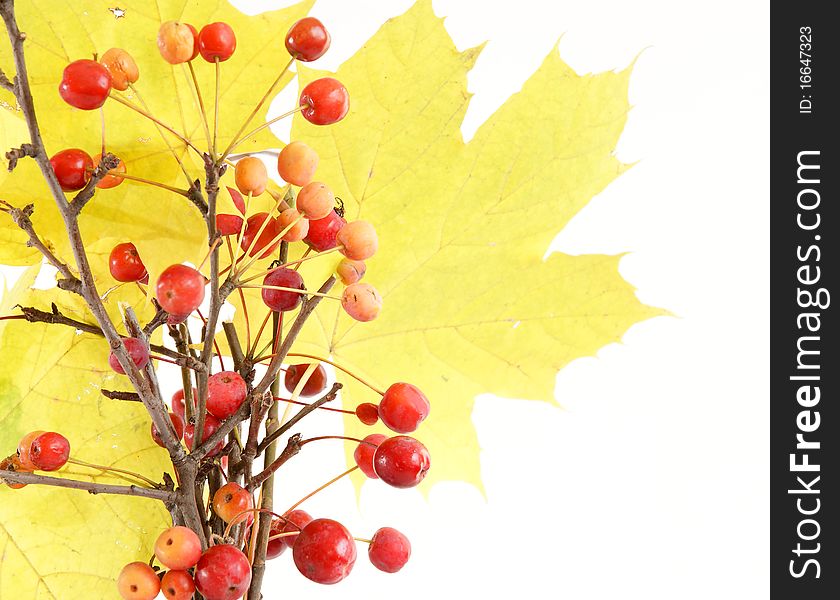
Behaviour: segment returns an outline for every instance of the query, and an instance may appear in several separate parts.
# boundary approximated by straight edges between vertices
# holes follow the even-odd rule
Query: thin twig
[[[289,438],[285,448],[280,455],[268,467],[258,474],[253,477],[247,489],[252,492],[256,489],[285,463],[300,451],[301,434],[295,434]]]
[[[91,494],[108,494],[134,496],[160,500],[168,504],[175,501],[176,495],[174,491],[147,488],[135,485],[128,486],[105,484],[61,478],[24,472],[0,471],[0,481],[30,485],[45,485],[86,491]]]
[[[288,421],[279,427],[276,431],[264,438],[257,448],[258,454],[262,452],[271,442],[277,439],[298,423],[304,417],[324,404],[335,399],[340,389],[343,387],[341,383],[336,382],[328,393],[314,402],[303,408]]]

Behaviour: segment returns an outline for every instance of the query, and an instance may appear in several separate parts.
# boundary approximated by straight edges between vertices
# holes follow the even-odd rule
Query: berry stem
[[[239,137],[255,117],[268,98],[274,91],[295,60],[292,56],[289,61],[246,119],[232,138],[229,145],[220,156],[219,161],[224,161],[228,156],[233,147],[234,143]]]
[[[365,538],[357,537],[352,538],[356,541],[369,544],[372,544],[372,540]]]
[[[201,271],[204,266],[212,253],[216,249],[220,243],[222,238],[217,238],[213,243],[206,254],[202,261],[198,267],[196,267],[196,270]]]
[[[201,156],[202,152],[187,138],[143,109],[124,99],[117,94],[112,92],[109,97],[138,113],[165,129],[175,136]]]
[[[291,404],[296,405],[304,406],[308,406],[310,404],[308,403],[297,400],[287,399],[275,395],[274,400]],[[334,412],[342,413],[352,415],[356,415],[355,411],[323,406],[318,407],[318,409],[323,410]]]
[[[336,300],[340,302],[342,298],[328,294],[317,292],[311,292],[304,289],[280,286],[262,285],[255,286],[247,285],[240,285],[239,288],[254,289],[265,289],[281,291],[297,292],[306,296],[314,296]]]
[[[264,319],[261,324],[253,341],[253,347],[249,346],[251,345],[246,346],[248,350],[248,356],[254,356],[254,353],[269,319],[273,313],[272,311],[267,311]]]
[[[99,108],[100,117],[101,133],[101,152],[100,156],[104,157],[106,153],[106,127],[104,109],[104,105]]]
[[[208,147],[208,151],[212,152],[212,147],[207,114],[194,66],[192,60],[186,63],[188,68],[192,85],[195,92],[199,107],[200,113]]]
[[[143,183],[164,189],[188,198],[189,196],[189,191],[171,186],[166,184],[145,178],[117,171],[109,171],[108,174],[119,178]],[[87,169],[87,172],[91,173],[96,169]]]
[[[302,214],[296,219],[290,223],[273,238],[266,246],[270,247],[274,244],[282,240],[285,235],[298,223],[305,218]],[[253,257],[239,269],[238,274],[244,274],[259,258],[260,256],[258,252],[257,255]],[[264,220],[263,224],[267,223],[269,219],[269,216]]]
[[[319,436],[302,440],[299,444],[301,447],[306,444],[312,442],[326,440],[342,440],[355,442],[367,444],[375,447],[377,445],[370,442],[357,438],[348,436],[330,435],[324,436]]]
[[[229,147],[228,152],[233,150],[250,137],[258,133],[264,129],[279,121],[305,109],[309,105],[301,105],[270,120],[242,136]]]
[[[182,159],[173,146],[164,132],[161,126],[155,123],[156,128],[159,134],[181,169],[186,179],[188,185],[192,187],[193,183]],[[129,88],[135,96],[140,104],[147,112],[151,112],[147,104],[137,88],[135,87],[133,83],[129,83]]]
[[[287,514],[289,513],[307,500],[328,487],[359,468],[358,466],[353,466],[307,494],[296,502],[283,513]]]
[[[147,484],[153,488],[157,488],[158,484],[150,479],[140,474],[130,471],[112,467],[90,463],[69,457],[67,461],[68,463],[97,470],[104,472],[112,472],[130,476]]]
[[[219,57],[215,57],[215,83],[214,124],[213,143],[211,155],[215,161],[217,146],[218,135],[219,115],[220,83],[220,62]]]
[[[267,446],[291,429],[297,423],[311,412],[335,398],[343,385],[335,382],[330,391],[316,401],[309,404],[303,408],[290,419],[278,427],[276,431],[266,436],[257,448],[257,453],[264,451]],[[298,434],[298,443],[300,440]]]
[[[337,246],[337,247],[313,254],[313,255],[303,257],[294,261],[290,261],[267,270],[240,281],[241,284],[245,284],[260,278],[264,277],[272,272],[308,261],[331,253],[343,249],[341,246]]]

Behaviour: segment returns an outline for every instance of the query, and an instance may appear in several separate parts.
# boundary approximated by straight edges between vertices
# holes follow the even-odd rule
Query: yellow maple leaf
[[[363,218],[377,226],[381,251],[370,261],[367,279],[382,291],[386,306],[377,322],[353,323],[335,303],[323,302],[293,349],[330,357],[381,387],[406,380],[423,388],[433,403],[431,416],[416,434],[430,448],[433,468],[422,488],[453,478],[479,485],[479,447],[470,419],[474,398],[483,393],[553,402],[554,377],[562,366],[619,339],[631,324],[663,312],[641,304],[617,271],[619,256],[555,254],[542,258],[558,231],[595,195],[626,168],[613,154],[627,116],[627,87],[631,70],[579,76],[553,51],[520,91],[493,115],[467,144],[459,131],[470,98],[465,80],[481,49],[458,52],[427,0],[387,23],[336,75],[351,91],[351,114],[341,124],[317,129],[296,116],[291,137],[309,142],[322,157],[317,173],[344,201],[349,219]],[[19,4],[19,20],[27,33],[27,51],[41,124],[50,153],[66,147],[99,148],[99,115],[70,109],[57,95],[55,87],[64,65],[112,46],[127,48],[136,58],[142,73],[138,87],[155,115],[199,142],[204,134],[196,101],[183,69],[160,61],[153,40],[161,20],[228,21],[240,35],[236,56],[224,69],[220,142],[226,146],[262,91],[288,61],[281,39],[289,24],[307,11],[312,2],[248,18],[223,1],[125,0],[125,17],[115,19],[108,2],[84,2],[84,6],[42,0]],[[1,441],[10,448],[31,425],[41,388],[54,390],[68,376],[65,394],[82,399],[77,410],[81,428],[117,428],[120,419],[133,424],[115,454],[101,437],[91,436],[88,448],[99,463],[149,448],[148,419],[141,411],[102,402],[90,390],[101,384],[106,347],[101,340],[14,321],[0,326],[0,352],[21,354],[12,364],[40,371],[43,379],[23,390],[10,367],[0,372],[0,410],[12,415],[12,406],[31,412],[3,419]],[[0,595],[77,597],[83,585],[95,585],[96,597],[112,597],[114,573],[147,550],[165,514],[143,517],[129,498],[119,509],[130,515],[129,532],[115,533],[114,514],[104,511],[86,515],[88,534],[77,521],[62,532],[50,525],[36,539],[10,529],[24,508],[0,516],[0,535],[12,540],[19,577],[0,577]],[[107,270],[107,253],[116,242],[134,241],[152,277],[174,261],[199,263],[207,250],[205,229],[196,209],[178,195],[130,182],[98,194],[83,212],[82,229],[101,290],[113,285]],[[105,110],[109,148],[126,161],[130,172],[185,188],[186,180],[152,124],[109,101]],[[59,217],[31,161],[22,160],[11,176],[0,176],[0,198],[17,205],[33,202],[35,228],[63,259],[71,256]],[[121,549],[95,560],[68,541],[79,561],[62,565],[61,577],[38,553],[37,543],[95,535],[108,526]],[[0,214],[0,263],[31,264],[41,258],[25,245],[25,236]],[[12,97],[0,90],[0,142],[11,148],[26,140]],[[65,310],[85,313],[72,297],[18,290],[12,296],[41,306],[54,299]],[[351,378],[340,377],[344,407],[378,399],[375,394]],[[311,289],[330,273],[339,257],[307,261],[301,270]],[[282,145],[266,128],[237,150],[254,151]],[[243,290],[249,300],[250,332],[257,331],[263,317],[258,290]],[[122,300],[149,309],[137,287],[123,286],[114,293]],[[172,143],[194,178],[201,174],[201,167],[182,143]],[[204,98],[211,98],[213,67],[197,63]],[[23,335],[59,341],[39,358],[40,345],[20,347]],[[370,432],[353,417],[346,420],[347,435],[362,436]],[[7,45],[0,44],[0,68],[12,73]],[[244,309],[237,293],[229,299],[238,308],[235,322],[244,326]],[[322,73],[298,66],[302,85]],[[136,470],[148,473],[157,462],[134,463]],[[255,199],[251,212],[267,206],[271,200]],[[225,192],[220,197],[227,213],[233,210]],[[57,412],[55,419],[71,420],[72,413]],[[265,107],[254,123],[266,120]]]
[[[158,481],[169,465],[167,453],[153,443],[149,435],[150,419],[141,403],[108,400],[98,392],[101,387],[122,389],[127,380],[107,368],[108,345],[100,337],[78,334],[74,328],[15,320],[0,322],[0,446],[6,454],[14,451],[21,436],[31,430],[61,431],[69,440],[73,459],[144,474]],[[0,563],[0,598],[109,598],[115,595],[114,577],[123,564],[151,554],[156,533],[167,526],[168,514],[162,503],[134,497],[97,495],[38,485],[14,491],[3,484],[0,489],[0,545],[4,559]],[[61,296],[64,314],[76,320],[91,322],[81,299],[55,290],[46,292],[29,289],[38,271],[38,266],[29,268],[11,291],[7,293],[0,308],[7,314],[13,305],[42,306],[48,310],[50,302]],[[57,475],[82,480],[125,485],[138,481],[122,480],[85,467],[70,464]],[[108,310],[116,317],[123,298],[118,290],[106,301]]]

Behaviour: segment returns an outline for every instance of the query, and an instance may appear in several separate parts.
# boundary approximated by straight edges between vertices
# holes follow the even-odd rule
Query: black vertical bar
[[[773,598],[815,600],[840,598],[840,536],[837,531],[840,448],[840,366],[837,349],[840,336],[832,294],[838,293],[840,222],[840,166],[838,162],[840,90],[837,80],[840,63],[840,35],[829,11],[833,3],[785,1],[771,4],[771,446],[771,589]]]

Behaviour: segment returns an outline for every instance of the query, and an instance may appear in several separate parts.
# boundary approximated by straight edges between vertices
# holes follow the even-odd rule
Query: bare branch
[[[8,161],[8,171],[13,172],[16,167],[19,160],[26,157],[35,157],[35,149],[32,144],[24,143],[18,148],[14,148],[7,152],[5,155]]]
[[[142,402],[139,396],[136,392],[120,391],[116,391],[104,389],[100,389],[100,393],[107,398],[116,400]]]
[[[57,269],[64,279],[64,286],[59,281],[59,288],[81,294],[81,282],[75,275],[67,264],[59,260],[47,246],[42,241],[35,232],[33,224],[30,218],[34,211],[34,205],[30,204],[21,209],[12,206],[5,202],[0,201],[0,203],[8,209],[8,212],[15,224],[28,235],[27,245],[35,248]]]
[[[280,437],[294,426],[307,415],[321,406],[335,399],[340,389],[343,387],[341,383],[336,382],[328,393],[314,402],[309,404],[303,408],[289,420],[268,436],[260,443],[257,449],[258,454],[264,451],[269,444]]]
[[[299,452],[301,448],[301,434],[295,434],[289,438],[285,448],[278,458],[260,473],[254,476],[251,482],[248,486],[249,491],[253,492],[256,489],[285,463]]]
[[[170,505],[176,500],[176,492],[162,489],[152,489],[134,485],[128,486],[105,484],[54,477],[24,472],[0,471],[0,481],[30,485],[45,485],[86,491],[91,494],[108,494],[134,496],[159,500]]]
[[[93,197],[96,191],[97,186],[108,173],[119,165],[120,161],[116,156],[110,153],[106,153],[102,158],[86,184],[75,196],[70,206],[74,215],[78,215],[84,207]]]
[[[10,80],[4,71],[0,68],[0,87],[15,94],[15,86],[14,82]]]

